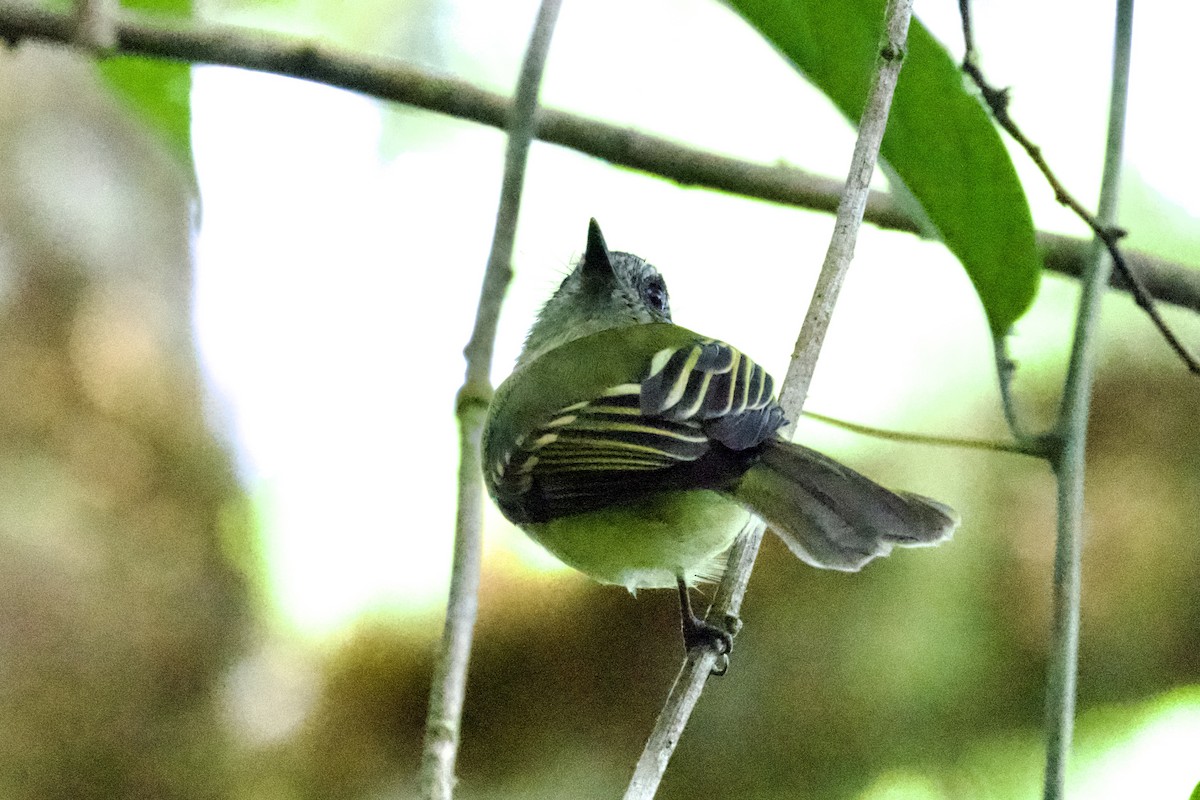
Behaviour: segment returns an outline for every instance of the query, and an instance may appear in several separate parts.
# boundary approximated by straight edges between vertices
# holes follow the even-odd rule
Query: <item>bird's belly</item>
[[[700,580],[717,580],[723,567],[719,558],[749,521],[750,512],[715,491],[695,490],[683,492],[663,492],[639,499],[635,504],[618,506],[561,517],[547,522],[522,525],[529,535],[565,563],[601,582],[625,586],[629,589],[674,587],[679,574],[690,583]]]

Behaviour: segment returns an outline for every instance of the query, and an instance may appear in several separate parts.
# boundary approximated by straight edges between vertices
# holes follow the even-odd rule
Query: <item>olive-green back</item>
[[[517,438],[539,426],[558,410],[578,402],[592,400],[611,387],[628,383],[638,383],[646,376],[654,355],[664,349],[674,349],[705,338],[687,329],[667,323],[650,323],[606,330],[562,345],[515,371],[498,388],[490,405],[484,444],[484,470],[492,464],[496,454],[506,449]]]

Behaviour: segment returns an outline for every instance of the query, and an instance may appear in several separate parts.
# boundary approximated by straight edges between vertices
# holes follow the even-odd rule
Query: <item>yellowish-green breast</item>
[[[560,517],[547,522],[522,525],[528,534],[565,563],[601,582],[625,586],[631,591],[643,588],[667,588],[676,586],[676,576],[681,574],[690,585],[698,580],[716,580],[724,567],[720,557],[749,521],[750,512],[716,492],[705,490],[658,492],[635,503]]]

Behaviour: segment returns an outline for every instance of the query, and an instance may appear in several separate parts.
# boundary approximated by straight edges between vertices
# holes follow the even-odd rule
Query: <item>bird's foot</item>
[[[719,675],[724,674],[728,667],[729,655],[732,649],[733,634],[721,626],[711,624],[704,620],[697,617],[683,617],[683,636],[685,648],[690,654],[695,649],[710,650],[716,653],[718,657],[718,664],[713,667],[713,674]]]
[[[723,620],[724,625],[715,625],[697,616],[692,609],[686,586],[681,579],[679,585],[681,604],[682,631],[685,648],[689,654],[698,649],[714,652],[717,656],[717,660],[712,669],[713,675],[725,675],[729,665],[729,655],[732,649],[733,637],[740,628],[741,622],[739,618],[728,613]]]

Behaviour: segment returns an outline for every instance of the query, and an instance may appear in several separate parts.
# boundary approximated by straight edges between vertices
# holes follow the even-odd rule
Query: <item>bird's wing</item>
[[[721,483],[738,477],[750,461],[735,454],[769,439],[783,422],[782,412],[771,398],[772,380],[763,370],[728,344],[700,339],[680,347],[663,349],[652,358],[642,382],[613,385],[594,398],[559,408],[533,428],[517,438],[490,464],[493,494],[509,514],[519,520],[539,521],[620,503],[656,490]]]
[[[746,450],[768,440],[785,423],[782,408],[775,402],[773,380],[765,370],[732,346],[716,340],[703,340],[681,347],[659,351],[652,361],[650,373],[641,383],[641,407],[643,414],[670,420],[699,421],[710,438],[733,450]]]

